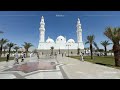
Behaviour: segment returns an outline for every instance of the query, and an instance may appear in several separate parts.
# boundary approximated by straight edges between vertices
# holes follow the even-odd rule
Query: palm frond
[[[97,49],[98,51],[99,49],[99,48],[96,42],[93,42],[93,44]]]
[[[114,43],[117,43],[118,44],[120,40],[120,28],[116,27],[115,28],[109,27],[108,26],[105,30],[104,34]]]
[[[86,42],[84,43],[87,44],[90,42],[88,41]]]

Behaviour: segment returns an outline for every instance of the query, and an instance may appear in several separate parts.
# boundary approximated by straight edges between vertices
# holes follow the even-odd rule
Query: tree
[[[17,52],[20,47],[19,46],[15,46],[14,48],[16,51]]]
[[[52,46],[50,50],[51,50],[51,55],[53,55],[53,51],[54,47]]]
[[[101,43],[104,47],[104,53],[105,51],[104,55],[107,56],[107,46],[111,44],[111,42],[110,44],[108,40],[104,40],[106,41],[102,41]]]
[[[99,49],[99,52],[104,52],[104,49]]]
[[[104,35],[106,35],[113,43],[113,49],[115,61],[115,66],[120,66],[120,28],[118,27],[112,28],[114,27],[107,27],[105,30]]]
[[[11,48],[15,46],[17,44],[15,44],[11,42],[12,43],[7,43],[7,47],[9,48],[8,52],[10,56],[11,51]]]
[[[29,48],[33,46],[31,43],[25,42],[24,41],[24,45],[23,45],[25,49],[26,55],[27,56],[29,55],[27,55],[29,51]]]
[[[9,41],[6,39],[2,38],[0,41],[0,58],[2,54],[3,45],[7,43]]]
[[[91,58],[92,60],[93,58],[93,45],[97,48],[98,48],[96,43],[94,42],[95,36],[93,35],[89,35],[91,36],[87,36],[87,42],[84,44],[88,44],[89,42],[90,46]]]
[[[77,51],[77,55],[81,54],[80,53],[80,48],[78,48]]]
[[[4,52],[4,57],[5,55],[7,47],[8,48],[5,44],[5,46],[3,46]]]

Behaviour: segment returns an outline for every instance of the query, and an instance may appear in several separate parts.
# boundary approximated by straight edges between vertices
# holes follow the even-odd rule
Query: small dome
[[[76,42],[72,39],[70,39],[66,42],[69,43],[74,43]]]
[[[54,40],[48,37],[49,38],[45,41],[48,43],[54,43]]]

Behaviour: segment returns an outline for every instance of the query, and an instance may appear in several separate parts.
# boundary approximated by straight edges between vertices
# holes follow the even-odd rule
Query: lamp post
[[[68,44],[65,46],[68,46],[68,58],[69,56],[69,46],[72,46]]]

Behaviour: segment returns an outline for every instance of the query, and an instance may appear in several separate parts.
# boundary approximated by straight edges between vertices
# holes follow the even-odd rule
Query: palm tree
[[[93,45],[92,47],[93,43],[95,47],[98,48],[96,43],[94,42],[95,36],[93,35],[89,35],[91,36],[87,36],[87,42],[84,44],[88,44],[89,42],[90,46],[91,58],[92,60],[93,58]]]
[[[3,45],[8,42],[8,40],[3,38],[0,40],[0,58],[2,54]]]
[[[15,46],[14,48],[16,51],[17,52],[20,47],[19,46]]]
[[[3,47],[4,51],[4,57],[5,55],[6,50],[8,47],[6,45]]]
[[[54,47],[52,46],[50,50],[51,50],[51,55],[53,55],[53,51]]]
[[[114,27],[116,28],[111,27],[107,27],[105,30],[104,35],[106,35],[113,43],[113,49],[115,61],[115,66],[120,66],[120,28]]]
[[[12,43],[7,43],[7,45],[9,49],[8,54],[9,52],[9,56],[11,52],[11,48],[15,46],[17,44],[15,44],[11,42]]]
[[[24,45],[23,45],[25,49],[26,55],[26,57],[29,49],[29,48],[33,46],[31,43],[24,42]]]
[[[107,56],[107,46],[111,44],[111,42],[110,44],[108,40],[104,40],[106,41],[102,41],[101,43],[104,47],[104,51],[105,51],[104,55]]]

